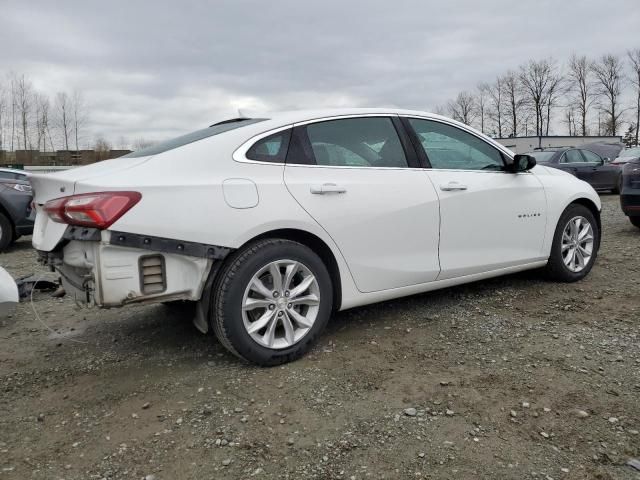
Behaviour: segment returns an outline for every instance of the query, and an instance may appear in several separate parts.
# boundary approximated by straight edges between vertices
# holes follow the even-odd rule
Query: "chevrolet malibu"
[[[117,159],[57,173],[32,177],[37,211],[33,241],[42,261],[59,271],[67,292],[80,301],[103,307],[155,302],[194,301],[196,327],[204,333],[212,331],[226,348],[241,358],[262,365],[274,365],[300,358],[315,342],[334,311],[530,269],[543,268],[551,279],[564,282],[579,281],[593,268],[600,241],[600,200],[588,184],[558,169],[536,166],[532,156],[517,155],[466,125],[429,113],[392,109],[343,109],[281,113],[262,118],[229,120]]]

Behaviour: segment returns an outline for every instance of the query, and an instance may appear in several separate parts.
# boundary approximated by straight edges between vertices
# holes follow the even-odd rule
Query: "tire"
[[[559,220],[555,231],[549,259],[545,270],[548,278],[556,281],[567,282],[574,282],[582,279],[589,273],[596,259],[600,243],[601,234],[596,220],[592,212],[585,206],[578,204],[571,204],[564,211]],[[576,248],[566,248],[567,256],[563,256],[563,241],[565,229],[570,228],[569,222],[578,218],[582,219],[579,228],[575,229],[581,231],[586,221],[591,228],[592,243],[591,244],[591,255],[585,262],[582,254],[573,257],[576,263],[570,262],[568,266],[565,260],[571,256],[572,250],[579,250]],[[579,241],[580,246],[584,248],[578,251],[582,252],[589,249],[588,242]],[[578,265],[579,261],[576,257],[583,258],[583,266]],[[583,238],[588,238],[588,234]]]
[[[325,327],[332,312],[333,296],[331,278],[322,260],[308,247],[299,243],[283,239],[264,239],[252,243],[232,254],[225,262],[214,285],[211,318],[213,330],[218,339],[230,352],[247,361],[263,366],[274,366],[298,359],[312,347]],[[273,271],[279,271],[282,288],[273,282]],[[287,288],[288,271],[293,272]],[[250,327],[258,330],[250,333]],[[299,323],[296,317],[304,322]]]
[[[0,251],[4,251],[14,240],[14,230],[11,221],[0,211]]]
[[[629,217],[629,219],[632,224],[633,225],[638,228],[640,228],[640,216],[633,216]]]

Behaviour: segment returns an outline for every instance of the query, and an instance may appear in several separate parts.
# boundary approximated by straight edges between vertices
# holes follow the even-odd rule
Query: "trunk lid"
[[[38,250],[51,251],[58,245],[67,228],[66,224],[53,222],[43,210],[43,204],[52,199],[73,195],[76,191],[77,183],[108,174],[119,173],[144,163],[153,157],[148,156],[146,157],[131,158],[123,157],[99,162],[85,166],[53,173],[41,174],[33,174],[29,178],[33,191],[36,215],[32,240],[33,246]]]

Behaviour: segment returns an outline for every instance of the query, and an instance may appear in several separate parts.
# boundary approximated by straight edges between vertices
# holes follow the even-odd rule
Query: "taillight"
[[[122,191],[115,191],[111,192],[102,192],[74,195],[51,200],[45,203],[43,208],[53,221],[60,223],[106,229],[131,208],[140,201],[142,195],[138,192]]]

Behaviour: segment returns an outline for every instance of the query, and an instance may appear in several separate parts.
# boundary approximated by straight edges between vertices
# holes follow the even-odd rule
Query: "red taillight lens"
[[[141,200],[140,192],[118,192],[101,192],[75,195],[51,200],[45,203],[44,209],[53,221],[60,223],[106,229],[137,203]]]

